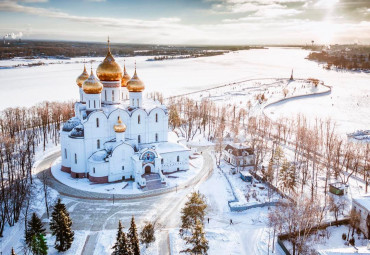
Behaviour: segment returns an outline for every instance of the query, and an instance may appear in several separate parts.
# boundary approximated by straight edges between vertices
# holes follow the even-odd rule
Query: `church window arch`
[[[138,135],[138,143],[141,143],[141,137],[142,136]]]
[[[155,116],[155,121],[158,122],[158,113],[156,113]]]
[[[138,115],[138,124],[141,124],[141,117],[142,116]]]
[[[155,136],[155,141],[158,142],[158,133],[156,133]]]
[[[77,154],[76,153],[74,154],[75,158],[75,164],[77,164]]]
[[[105,89],[105,101],[107,101],[107,91]]]
[[[96,101],[94,99],[94,108],[96,108]]]
[[[96,127],[99,128],[99,118],[96,118]]]
[[[94,175],[96,171],[95,168],[96,167],[93,167],[93,171]]]
[[[177,156],[177,162],[181,161],[180,160],[180,156]]]
[[[100,140],[98,138],[97,143],[97,149],[100,149]]]
[[[114,90],[112,90],[112,101],[114,101]]]
[[[67,159],[67,149],[66,148],[64,149],[65,159]]]

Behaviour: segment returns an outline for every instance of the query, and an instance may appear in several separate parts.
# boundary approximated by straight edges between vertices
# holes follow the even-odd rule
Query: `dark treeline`
[[[37,146],[42,145],[43,150],[49,141],[59,144],[59,131],[62,123],[72,117],[73,113],[73,102],[44,102],[29,108],[8,108],[0,112],[0,235],[1,237],[6,224],[12,226],[19,221],[21,213],[25,211],[26,218],[31,196],[31,191],[33,182],[32,177],[32,168],[34,161]]]
[[[105,42],[100,43],[88,42],[76,42],[54,41],[11,41],[7,44],[0,43],[0,59],[10,59],[16,57],[32,58],[49,57],[65,58],[78,57],[82,57],[86,56],[91,57],[102,57],[106,55],[107,49],[107,43]],[[199,54],[205,51],[228,51],[247,50],[251,48],[260,48],[262,47],[240,46],[174,46],[158,45],[136,44],[119,44],[111,43],[111,51],[116,56],[134,56],[139,55],[143,56],[158,55],[165,55],[169,56],[180,55],[190,55]]]
[[[370,68],[370,53],[362,54],[357,54],[345,55],[344,53],[338,54],[337,55],[331,54],[325,51],[321,51],[323,52],[312,52],[306,57],[310,60],[313,60],[327,63],[325,67],[326,69],[330,69],[333,67],[340,69],[344,69],[348,70],[355,69],[369,70]]]

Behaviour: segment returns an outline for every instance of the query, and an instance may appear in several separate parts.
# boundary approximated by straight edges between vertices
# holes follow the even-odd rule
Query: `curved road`
[[[99,232],[103,230],[117,230],[118,220],[122,221],[124,227],[128,228],[131,216],[134,215],[138,225],[147,220],[155,221],[160,236],[156,235],[159,242],[159,254],[170,254],[169,245],[168,229],[178,227],[180,222],[180,212],[182,207],[186,200],[186,196],[192,191],[197,189],[211,174],[213,169],[213,161],[210,155],[210,147],[198,148],[202,152],[204,159],[203,167],[198,174],[198,175],[184,185],[180,186],[177,190],[169,191],[165,193],[157,195],[149,195],[138,198],[122,198],[113,202],[106,194],[102,194],[83,191],[71,188],[55,180],[51,175],[50,168],[53,162],[60,156],[60,152],[48,156],[35,167],[38,177],[44,172],[49,176],[49,186],[59,192],[61,199],[65,202],[73,222],[73,229],[77,231],[89,231],[81,254],[92,255],[94,253],[99,236]],[[45,214],[42,218],[46,218]]]

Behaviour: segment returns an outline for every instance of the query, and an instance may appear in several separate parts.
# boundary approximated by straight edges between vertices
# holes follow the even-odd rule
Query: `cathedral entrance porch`
[[[146,164],[145,166],[144,164],[143,170],[145,171],[143,171],[145,175],[153,173],[154,166],[151,164]]]

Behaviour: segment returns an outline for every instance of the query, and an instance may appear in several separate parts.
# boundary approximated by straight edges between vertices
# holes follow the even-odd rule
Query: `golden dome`
[[[126,131],[126,125],[122,123],[122,121],[120,117],[118,117],[118,121],[117,123],[119,124],[114,125],[114,129],[116,131],[114,132],[121,133]]]
[[[137,75],[136,69],[136,65],[135,67],[135,71],[134,75],[127,83],[127,88],[129,92],[141,92],[145,89],[145,85],[144,84],[139,78]]]
[[[121,82],[121,86],[123,87],[127,87],[127,84],[128,82],[131,78],[129,74],[127,73],[126,68],[124,63],[124,71]]]
[[[87,94],[98,94],[102,92],[103,86],[99,80],[97,79],[93,73],[92,69],[91,71],[91,74],[88,79],[84,81],[82,87],[83,91]]]
[[[86,67],[84,64],[84,69],[82,73],[77,77],[76,82],[79,87],[82,87],[83,82],[89,78],[89,75],[87,71],[86,72]]]
[[[109,38],[108,40],[108,52],[105,58],[101,64],[98,67],[96,72],[98,77],[101,81],[120,81],[122,78],[123,72],[121,67],[115,60],[110,51],[109,42]]]

